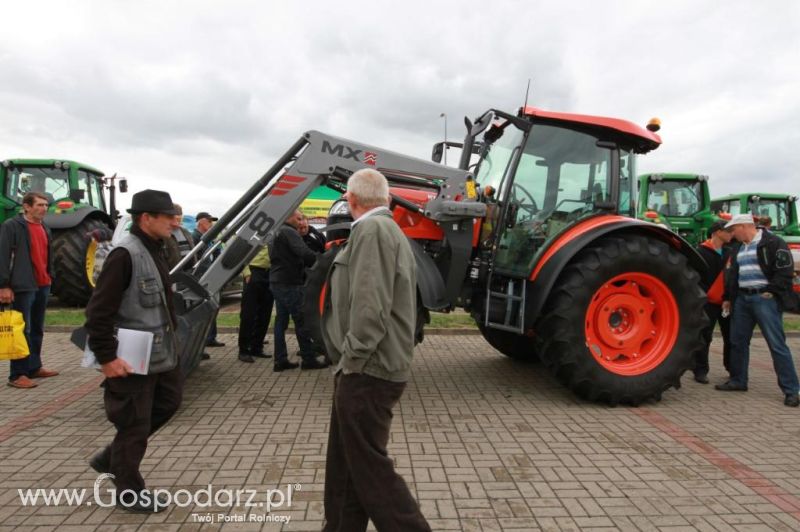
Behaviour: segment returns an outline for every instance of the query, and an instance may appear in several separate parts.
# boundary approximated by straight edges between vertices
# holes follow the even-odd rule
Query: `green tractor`
[[[0,166],[0,183],[3,192],[0,196],[0,223],[21,212],[22,199],[26,192],[39,192],[45,195],[50,203],[49,211],[45,218],[45,224],[53,231],[53,282],[52,291],[63,304],[81,306],[87,303],[104,260],[111,248],[110,241],[118,216],[115,206],[115,196],[118,180],[119,192],[127,192],[127,181],[113,176],[105,178],[103,172],[85,164],[72,161],[48,159],[5,159]],[[109,190],[109,204],[105,200],[104,189]]]
[[[793,287],[796,292],[800,292],[800,223],[798,219],[797,202],[798,197],[794,195],[767,193],[756,193],[750,192],[730,195],[713,199],[711,203],[712,211],[726,217],[742,213],[751,213],[759,224],[769,226],[769,230],[782,237],[787,243],[792,252],[794,260],[794,274]]]
[[[652,173],[638,176],[639,190],[639,200],[637,206],[637,218],[666,226],[681,236],[696,247],[708,237],[708,230],[716,217],[712,211],[707,176],[694,174],[676,173]]]

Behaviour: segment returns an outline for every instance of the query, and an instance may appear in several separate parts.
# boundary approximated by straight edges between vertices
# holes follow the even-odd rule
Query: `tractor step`
[[[487,290],[486,308],[484,325],[489,328],[497,329],[520,334],[524,334],[524,312],[526,296],[527,279],[521,279],[507,278],[505,282],[504,291]],[[493,286],[490,272],[490,275],[488,286]],[[501,315],[503,320],[498,319]]]

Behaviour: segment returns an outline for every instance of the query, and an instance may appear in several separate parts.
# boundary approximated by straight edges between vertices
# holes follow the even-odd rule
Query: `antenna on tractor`
[[[528,81],[526,90],[524,103],[523,106],[523,111],[527,105],[529,93],[531,82],[531,78],[529,78]]]

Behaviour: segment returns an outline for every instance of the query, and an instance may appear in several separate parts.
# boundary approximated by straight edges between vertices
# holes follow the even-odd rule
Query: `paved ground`
[[[762,339],[756,340],[749,393],[722,393],[684,378],[683,389],[666,393],[662,402],[637,408],[608,408],[579,402],[535,366],[516,364],[493,351],[479,336],[429,336],[416,354],[413,378],[395,415],[390,452],[416,494],[434,530],[572,530],[587,529],[658,530],[800,530],[800,410],[784,407]],[[219,522],[218,511],[200,507],[174,508],[158,515],[138,516],[92,505],[22,506],[18,488],[86,488],[90,502],[96,474],[86,466],[87,459],[113,436],[102,409],[98,375],[77,367],[78,352],[69,346],[66,334],[46,335],[46,366],[63,371],[60,377],[43,381],[35,391],[0,388],[0,529],[127,530],[214,529],[321,530],[325,448],[332,382],[327,371],[272,373],[270,360],[247,365],[238,362],[231,347],[211,350],[213,359],[203,363],[187,384],[185,404],[174,420],[153,438],[142,469],[152,488],[200,490],[211,483],[214,490],[257,489],[256,501],[264,501],[268,489],[292,490],[292,503],[266,514],[263,507],[222,510],[228,516],[290,516],[289,524]],[[719,349],[715,346],[713,380],[721,380]],[[800,353],[800,339],[789,340],[795,354]],[[235,342],[231,334],[220,336],[230,346]]]

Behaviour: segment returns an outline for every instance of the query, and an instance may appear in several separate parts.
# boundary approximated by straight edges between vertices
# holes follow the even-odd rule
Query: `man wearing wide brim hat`
[[[131,230],[108,256],[86,309],[89,346],[100,363],[104,377],[104,401],[107,417],[116,427],[117,433],[112,443],[90,460],[90,467],[101,473],[112,473],[117,490],[117,506],[129,511],[147,513],[163,511],[166,501],[155,501],[146,488],[139,467],[146,450],[148,437],[170,419],[180,405],[182,394],[182,382],[175,336],[176,317],[173,310],[171,285],[163,242],[169,238],[173,227],[175,211],[171,197],[166,191],[145,190],[133,195],[130,211],[133,219]],[[149,331],[154,335],[149,366],[144,374],[135,373],[129,364],[116,356],[118,346],[115,328]]]
[[[795,407],[800,406],[800,385],[791,352],[785,340],[782,311],[787,310],[797,310],[796,295],[792,292],[793,258],[787,244],[781,238],[767,230],[756,227],[752,214],[737,214],[726,225],[740,245],[732,254],[726,282],[723,308],[732,312],[731,325],[731,363],[730,380],[715,387],[722,391],[748,391],[749,347],[755,325],[759,326],[767,342],[786,406]]]

